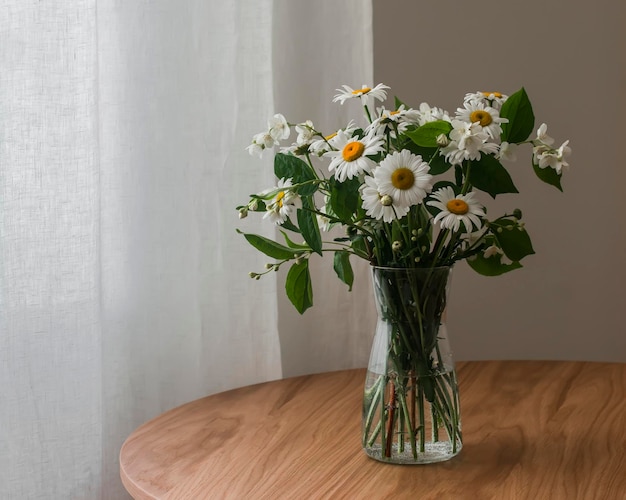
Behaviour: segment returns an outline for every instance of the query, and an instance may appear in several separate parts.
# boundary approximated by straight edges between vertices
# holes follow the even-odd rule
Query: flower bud
[[[446,134],[441,133],[443,134],[439,134],[436,139],[436,142],[438,146],[443,147],[447,146],[449,144],[449,140]]]
[[[380,199],[381,204],[384,206],[390,206],[393,204],[393,200],[391,196],[389,195],[383,195]]]
[[[393,241],[392,246],[392,250],[396,252],[400,251],[402,248],[402,242],[395,240],[397,241]]]
[[[522,211],[518,208],[517,208],[513,210],[513,217],[514,217],[519,220],[522,218]]]
[[[246,218],[248,214],[248,209],[244,207],[239,210],[239,218],[242,219]]]

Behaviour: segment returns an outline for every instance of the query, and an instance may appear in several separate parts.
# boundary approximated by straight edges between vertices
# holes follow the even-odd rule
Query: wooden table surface
[[[436,464],[404,466],[384,464],[366,457],[360,446],[361,402],[365,370],[351,370],[292,378],[242,388],[210,396],[173,409],[139,427],[125,442],[120,453],[121,479],[134,499],[303,499],[528,499],[600,499],[605,500],[626,499],[626,364],[577,362],[513,361],[458,363],[464,443],[463,451],[450,461]]]

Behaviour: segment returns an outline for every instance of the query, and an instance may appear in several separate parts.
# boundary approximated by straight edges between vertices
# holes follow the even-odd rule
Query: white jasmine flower
[[[291,179],[280,179],[277,184],[273,189],[265,191],[263,194],[267,194],[278,190],[270,202],[268,202],[266,208],[267,210],[263,218],[269,218],[271,222],[281,226],[295,210],[295,203],[299,197],[294,192],[289,189],[293,184]]]
[[[332,147],[329,142],[329,141],[338,134],[334,133],[324,137],[316,140],[312,142],[309,147],[309,151],[319,156],[321,156],[332,149]]]
[[[249,153],[249,154],[253,156],[257,156],[262,159],[262,154],[264,150],[264,148],[259,144],[253,142],[253,143],[246,147],[246,149]]]
[[[286,140],[290,134],[290,128],[285,118],[282,114],[275,114],[268,122],[269,135],[274,139],[277,143],[282,140]]]
[[[380,192],[378,185],[375,179],[369,175],[364,178],[364,183],[360,188],[363,209],[365,209],[368,216],[372,217],[378,220],[382,220],[389,223],[396,219],[400,219],[409,212],[409,206],[396,206],[391,196]]]
[[[325,196],[324,199],[325,201],[323,206],[317,210],[322,214],[316,214],[317,221],[319,226],[320,230],[327,232],[330,228],[331,224],[330,218],[326,217],[327,211],[327,207],[330,200],[328,196]]]
[[[421,103],[418,110],[419,114],[419,122],[418,122],[420,126],[430,122],[441,120],[450,122],[451,120],[448,112],[440,108],[436,107],[431,107],[426,103]]]
[[[497,246],[496,245],[492,245],[488,247],[483,251],[483,257],[485,258],[489,258],[496,255],[503,255],[503,251]]]
[[[460,239],[462,244],[461,248],[465,251],[473,247],[483,239],[486,233],[487,227],[483,227],[478,231],[472,232],[468,232],[461,235]]]
[[[273,137],[267,132],[263,132],[253,136],[252,142],[253,143],[246,148],[251,155],[257,155],[262,158],[262,154],[265,149],[271,149],[275,145],[275,141]]]
[[[535,164],[541,169],[549,167],[554,169],[559,174],[561,174],[563,168],[569,167],[569,164],[565,161],[565,157],[571,153],[571,148],[568,146],[569,140],[563,143],[558,149],[554,150],[544,146],[534,148],[534,154]]]
[[[305,123],[297,124],[295,128],[298,135],[296,140],[296,144],[301,145],[309,144],[315,136],[316,131],[311,120],[307,120]]]
[[[361,139],[357,137],[349,137],[341,130],[335,138],[331,139],[333,145],[338,150],[325,152],[324,156],[331,158],[331,162],[328,168],[331,172],[335,169],[335,178],[341,182],[370,171],[375,167],[376,163],[367,156],[374,155],[382,151],[383,141],[381,138],[374,136],[366,136]]]
[[[447,161],[454,165],[460,164],[465,160],[479,160],[482,152],[489,154],[498,152],[498,145],[494,143],[488,142],[489,137],[481,125],[477,122],[470,123],[459,120],[452,120],[452,125],[453,129],[450,133],[451,142],[440,150],[440,154],[444,155]]]
[[[433,199],[427,202],[427,205],[434,207],[440,210],[433,220],[434,224],[440,222],[441,227],[457,231],[460,229],[460,225],[463,224],[465,232],[471,232],[474,225],[478,230],[481,226],[481,217],[486,216],[483,208],[474,198],[474,193],[470,192],[464,195],[455,195],[451,187],[447,186],[438,190],[432,195]]]
[[[547,134],[547,125],[543,122],[537,130],[537,136],[536,141],[537,141],[545,145],[551,146],[554,142],[554,139],[548,135]]]
[[[343,132],[346,136],[351,137],[353,136],[354,132],[357,128],[355,124],[354,120],[350,120],[350,121],[346,127],[335,132],[329,135],[325,136],[320,139],[313,141],[310,145],[309,150],[319,156],[326,152],[338,148],[333,144],[336,142],[336,138],[339,132]]]
[[[500,160],[511,161],[516,161],[516,153],[517,145],[509,143],[505,141],[500,144],[499,152],[495,157]]]
[[[458,108],[456,112],[457,118],[462,121],[481,124],[480,125],[490,138],[494,139],[498,139],[502,132],[501,123],[508,123],[508,119],[500,117],[498,111],[492,107],[482,102],[474,101],[466,101],[463,108]]]
[[[387,96],[386,90],[391,88],[383,84],[379,84],[372,88],[368,87],[367,85],[363,85],[361,89],[354,89],[346,85],[342,85],[343,89],[336,89],[339,94],[334,95],[333,102],[340,102],[341,105],[347,100],[354,98],[361,98],[362,104],[367,105],[371,99],[376,99],[383,102]]]
[[[414,154],[407,150],[403,150],[387,156],[373,172],[379,191],[382,195],[390,195],[396,207],[408,208],[420,203],[432,189],[432,176],[428,173],[430,169],[429,165],[423,161],[421,156]]]

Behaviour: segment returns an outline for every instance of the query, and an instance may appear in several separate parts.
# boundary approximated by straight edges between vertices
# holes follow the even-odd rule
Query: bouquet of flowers
[[[387,99],[387,85],[353,89],[345,85],[333,99],[341,104],[359,100],[364,109],[363,126],[353,121],[329,135],[317,129],[311,121],[291,125],[280,113],[269,120],[267,130],[254,136],[248,152],[259,155],[278,146],[280,150],[274,157],[275,186],[250,196],[248,204],[237,207],[241,218],[258,211],[281,229],[278,241],[253,234],[243,233],[248,242],[273,260],[262,273],[250,273],[256,279],[290,262],[285,285],[287,295],[300,314],[313,305],[309,258],[332,251],[334,271],[351,288],[355,279],[350,260],[352,255],[370,261],[379,319],[364,390],[362,445],[368,455],[383,461],[411,463],[441,461],[457,454],[462,446],[458,391],[453,363],[448,351],[444,322],[449,272],[454,263],[463,259],[479,274],[494,276],[520,268],[522,259],[534,252],[519,208],[491,219],[480,197],[518,192],[504,163],[514,161],[521,147],[529,147],[532,167],[539,179],[561,190],[561,179],[570,150],[567,140],[556,148],[543,123],[536,129],[532,106],[524,88],[509,96],[494,92],[468,92],[454,114],[424,103],[413,109],[396,98],[393,109],[374,105]],[[290,135],[294,127],[297,138],[290,146],[280,146]],[[343,228],[342,232],[330,231],[333,227]]]
[[[530,145],[532,166],[539,179],[561,190],[561,175],[567,167],[568,140],[556,148],[545,123],[539,126],[534,137],[534,115],[531,103],[523,88],[509,96],[496,92],[469,92],[454,114],[424,103],[413,109],[396,98],[394,109],[374,108],[375,101],[386,101],[388,86],[380,84],[372,88],[364,86],[355,90],[345,84],[332,101],[342,104],[355,100],[363,105],[366,127],[361,127],[353,121],[329,135],[318,130],[311,121],[291,125],[280,113],[269,120],[267,130],[254,136],[248,152],[261,156],[267,150],[280,147],[274,158],[275,186],[251,196],[247,204],[237,207],[242,218],[250,212],[261,212],[281,229],[282,241],[278,242],[255,234],[243,234],[249,243],[274,260],[264,272],[249,274],[255,279],[291,261],[285,284],[288,297],[300,314],[313,305],[313,296],[308,260],[313,254],[334,253],[334,271],[351,289],[354,277],[350,261],[351,255],[368,260],[372,265],[405,268],[431,268],[451,265],[464,258],[477,273],[494,276],[522,267],[520,261],[534,252],[519,209],[490,220],[477,194],[482,191],[494,198],[500,194],[518,192],[503,162],[515,161],[519,146]],[[324,242],[322,234],[334,226],[344,227],[344,234]],[[287,147],[279,144],[290,137],[292,127],[297,134],[296,141]]]

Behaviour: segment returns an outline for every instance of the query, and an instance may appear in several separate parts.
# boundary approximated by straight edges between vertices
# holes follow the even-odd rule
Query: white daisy
[[[502,132],[501,123],[508,123],[508,119],[500,117],[498,110],[482,102],[474,101],[469,101],[464,103],[464,108],[457,108],[456,115],[457,119],[467,122],[478,123],[491,139],[498,139]]]
[[[440,210],[433,220],[434,224],[440,222],[441,227],[453,230],[458,231],[462,222],[465,232],[471,232],[474,225],[478,230],[481,226],[481,217],[486,216],[483,208],[474,198],[474,193],[470,192],[464,195],[455,195],[451,187],[447,186],[438,190],[432,195],[433,199],[427,202],[427,205],[434,207]]]
[[[440,154],[444,155],[447,161],[453,165],[460,164],[466,160],[479,160],[482,152],[489,154],[498,152],[498,144],[489,142],[489,137],[478,122],[470,123],[459,120],[452,120],[451,124],[453,128],[450,134],[451,142],[440,150]]]
[[[368,87],[367,85],[363,85],[361,89],[354,89],[346,85],[342,85],[343,89],[336,89],[339,94],[334,95],[333,102],[339,102],[342,104],[347,100],[354,98],[361,98],[362,104],[367,105],[371,99],[376,99],[383,102],[387,96],[386,90],[391,88],[383,84],[379,84],[372,88]]]
[[[335,169],[335,178],[341,182],[359,175],[366,172],[370,172],[377,164],[367,156],[378,154],[383,149],[383,140],[375,136],[366,136],[361,139],[357,137],[349,137],[345,132],[341,131],[331,141],[332,145],[338,149],[335,151],[328,151],[323,155],[332,159],[328,168],[331,172]]]
[[[360,188],[362,202],[362,206],[366,211],[367,215],[378,220],[383,219],[383,221],[389,223],[396,219],[400,219],[409,212],[409,206],[399,206],[395,204],[393,199],[390,195],[381,193],[375,179],[370,176],[365,176],[364,183]]]
[[[265,191],[263,194],[278,191],[274,196],[271,201],[267,203],[266,208],[267,210],[263,218],[268,218],[274,223],[278,225],[283,224],[295,209],[295,203],[298,197],[295,193],[288,188],[293,185],[291,179],[280,179],[277,184],[273,189]]]
[[[378,117],[366,128],[366,133],[372,133],[376,135],[384,135],[389,132],[392,137],[396,137],[395,132],[403,133],[408,129],[410,125],[417,125],[421,116],[418,111],[410,108],[407,110],[403,104],[396,110],[388,110],[383,107],[377,109]]]
[[[432,189],[432,176],[428,173],[430,169],[429,165],[423,161],[421,156],[415,155],[406,149],[387,156],[373,172],[374,177],[377,183],[379,192],[383,195],[387,194],[392,198],[394,206],[406,208],[419,204]]]

